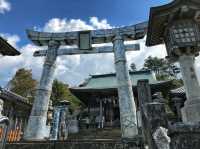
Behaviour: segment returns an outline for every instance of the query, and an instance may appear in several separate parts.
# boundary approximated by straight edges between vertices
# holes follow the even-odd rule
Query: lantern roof
[[[175,0],[170,3],[165,5],[156,7],[152,7],[150,10],[149,22],[147,36],[146,45],[149,46],[154,46],[160,44],[161,44],[165,41],[164,40],[165,31],[169,24],[174,23],[172,22],[177,20],[184,19],[192,19],[200,24],[200,1],[198,0]]]

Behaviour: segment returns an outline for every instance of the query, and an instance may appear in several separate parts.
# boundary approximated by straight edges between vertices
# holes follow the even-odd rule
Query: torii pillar
[[[37,89],[35,98],[30,117],[29,118],[27,127],[25,133],[24,138],[25,140],[38,141],[42,140],[46,137],[48,137],[48,133],[46,125],[47,118],[47,114],[50,96],[51,96],[52,85],[53,83],[56,65],[57,51],[57,50],[59,47],[59,43],[55,41],[51,40],[53,41],[49,41],[49,43],[46,58],[44,63],[43,70],[41,78],[38,89]]]
[[[123,39],[120,35],[116,35],[113,41],[114,52],[115,58],[115,64],[116,74],[118,85],[118,95],[119,99],[120,115],[120,119],[122,134],[122,138],[126,138],[130,139],[134,137],[138,134],[137,123],[136,108],[133,94],[132,85],[129,74],[126,57],[125,52],[125,48]]]

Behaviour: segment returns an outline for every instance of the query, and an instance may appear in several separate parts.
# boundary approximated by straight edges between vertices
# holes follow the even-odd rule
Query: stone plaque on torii
[[[48,137],[46,133],[46,123],[49,100],[51,94],[53,79],[54,81],[54,74],[56,66],[56,60],[57,56],[65,55],[84,54],[106,53],[110,53],[114,52],[115,59],[115,63],[116,75],[118,83],[118,91],[120,111],[120,116],[122,136],[124,138],[132,138],[137,135],[137,126],[136,109],[133,95],[132,86],[129,75],[125,53],[125,51],[135,50],[139,50],[139,44],[131,44],[125,45],[123,41],[128,41],[141,39],[145,36],[147,27],[147,22],[140,24],[118,28],[97,30],[85,31],[70,32],[62,33],[52,33],[38,32],[30,30],[27,31],[28,36],[31,41],[35,44],[39,46],[48,46],[48,50],[42,50],[34,52],[34,56],[46,56],[45,60],[42,74],[41,78],[36,94],[31,114],[29,118],[28,125],[24,137],[25,140],[31,140],[33,141],[42,140]],[[104,43],[113,43],[113,46],[92,47],[93,44],[102,44]],[[70,46],[77,45],[77,48],[60,48],[60,46],[66,46]]]

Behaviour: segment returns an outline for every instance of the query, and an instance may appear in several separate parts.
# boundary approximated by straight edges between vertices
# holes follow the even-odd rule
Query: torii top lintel
[[[143,38],[145,35],[147,31],[147,29],[148,23],[146,22],[138,24],[129,26],[128,26],[117,28],[110,29],[94,30],[89,31],[90,33],[92,44],[96,44],[107,43],[112,42],[113,37],[118,33],[122,36],[125,41],[133,40],[137,40]],[[60,45],[78,45],[78,36],[81,31],[70,32],[60,33],[55,33],[39,32],[31,30],[27,30],[27,34],[30,40],[35,44],[39,46],[47,46],[50,40],[54,40],[60,43]]]

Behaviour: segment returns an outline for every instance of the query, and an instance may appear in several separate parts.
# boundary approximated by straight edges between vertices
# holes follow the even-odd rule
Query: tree
[[[130,67],[132,71],[136,71],[137,67],[136,69],[136,64],[135,63],[131,63]]]
[[[64,100],[68,100],[71,104],[71,110],[74,110],[78,108],[82,105],[82,102],[70,92],[70,91],[67,84],[64,84],[63,82],[56,80],[54,80],[52,88],[51,100],[52,100],[53,105],[55,105],[60,101]]]
[[[162,58],[154,57],[149,56],[146,60],[145,58],[144,68],[150,69],[150,70],[154,71],[156,75],[161,75],[159,74],[163,71],[160,70],[167,69],[168,64],[166,60]]]
[[[166,80],[170,78],[171,74],[170,73],[171,66],[170,62],[169,64],[167,60],[163,58],[153,57],[149,56],[146,60],[145,58],[144,68],[142,69],[147,69],[152,70],[155,74],[158,80]]]
[[[35,90],[37,85],[37,81],[32,78],[32,72],[31,70],[27,70],[23,68],[22,68],[18,70],[17,71],[15,75],[10,82],[10,90],[20,95],[29,99],[29,102],[33,102],[33,99],[35,95]]]

